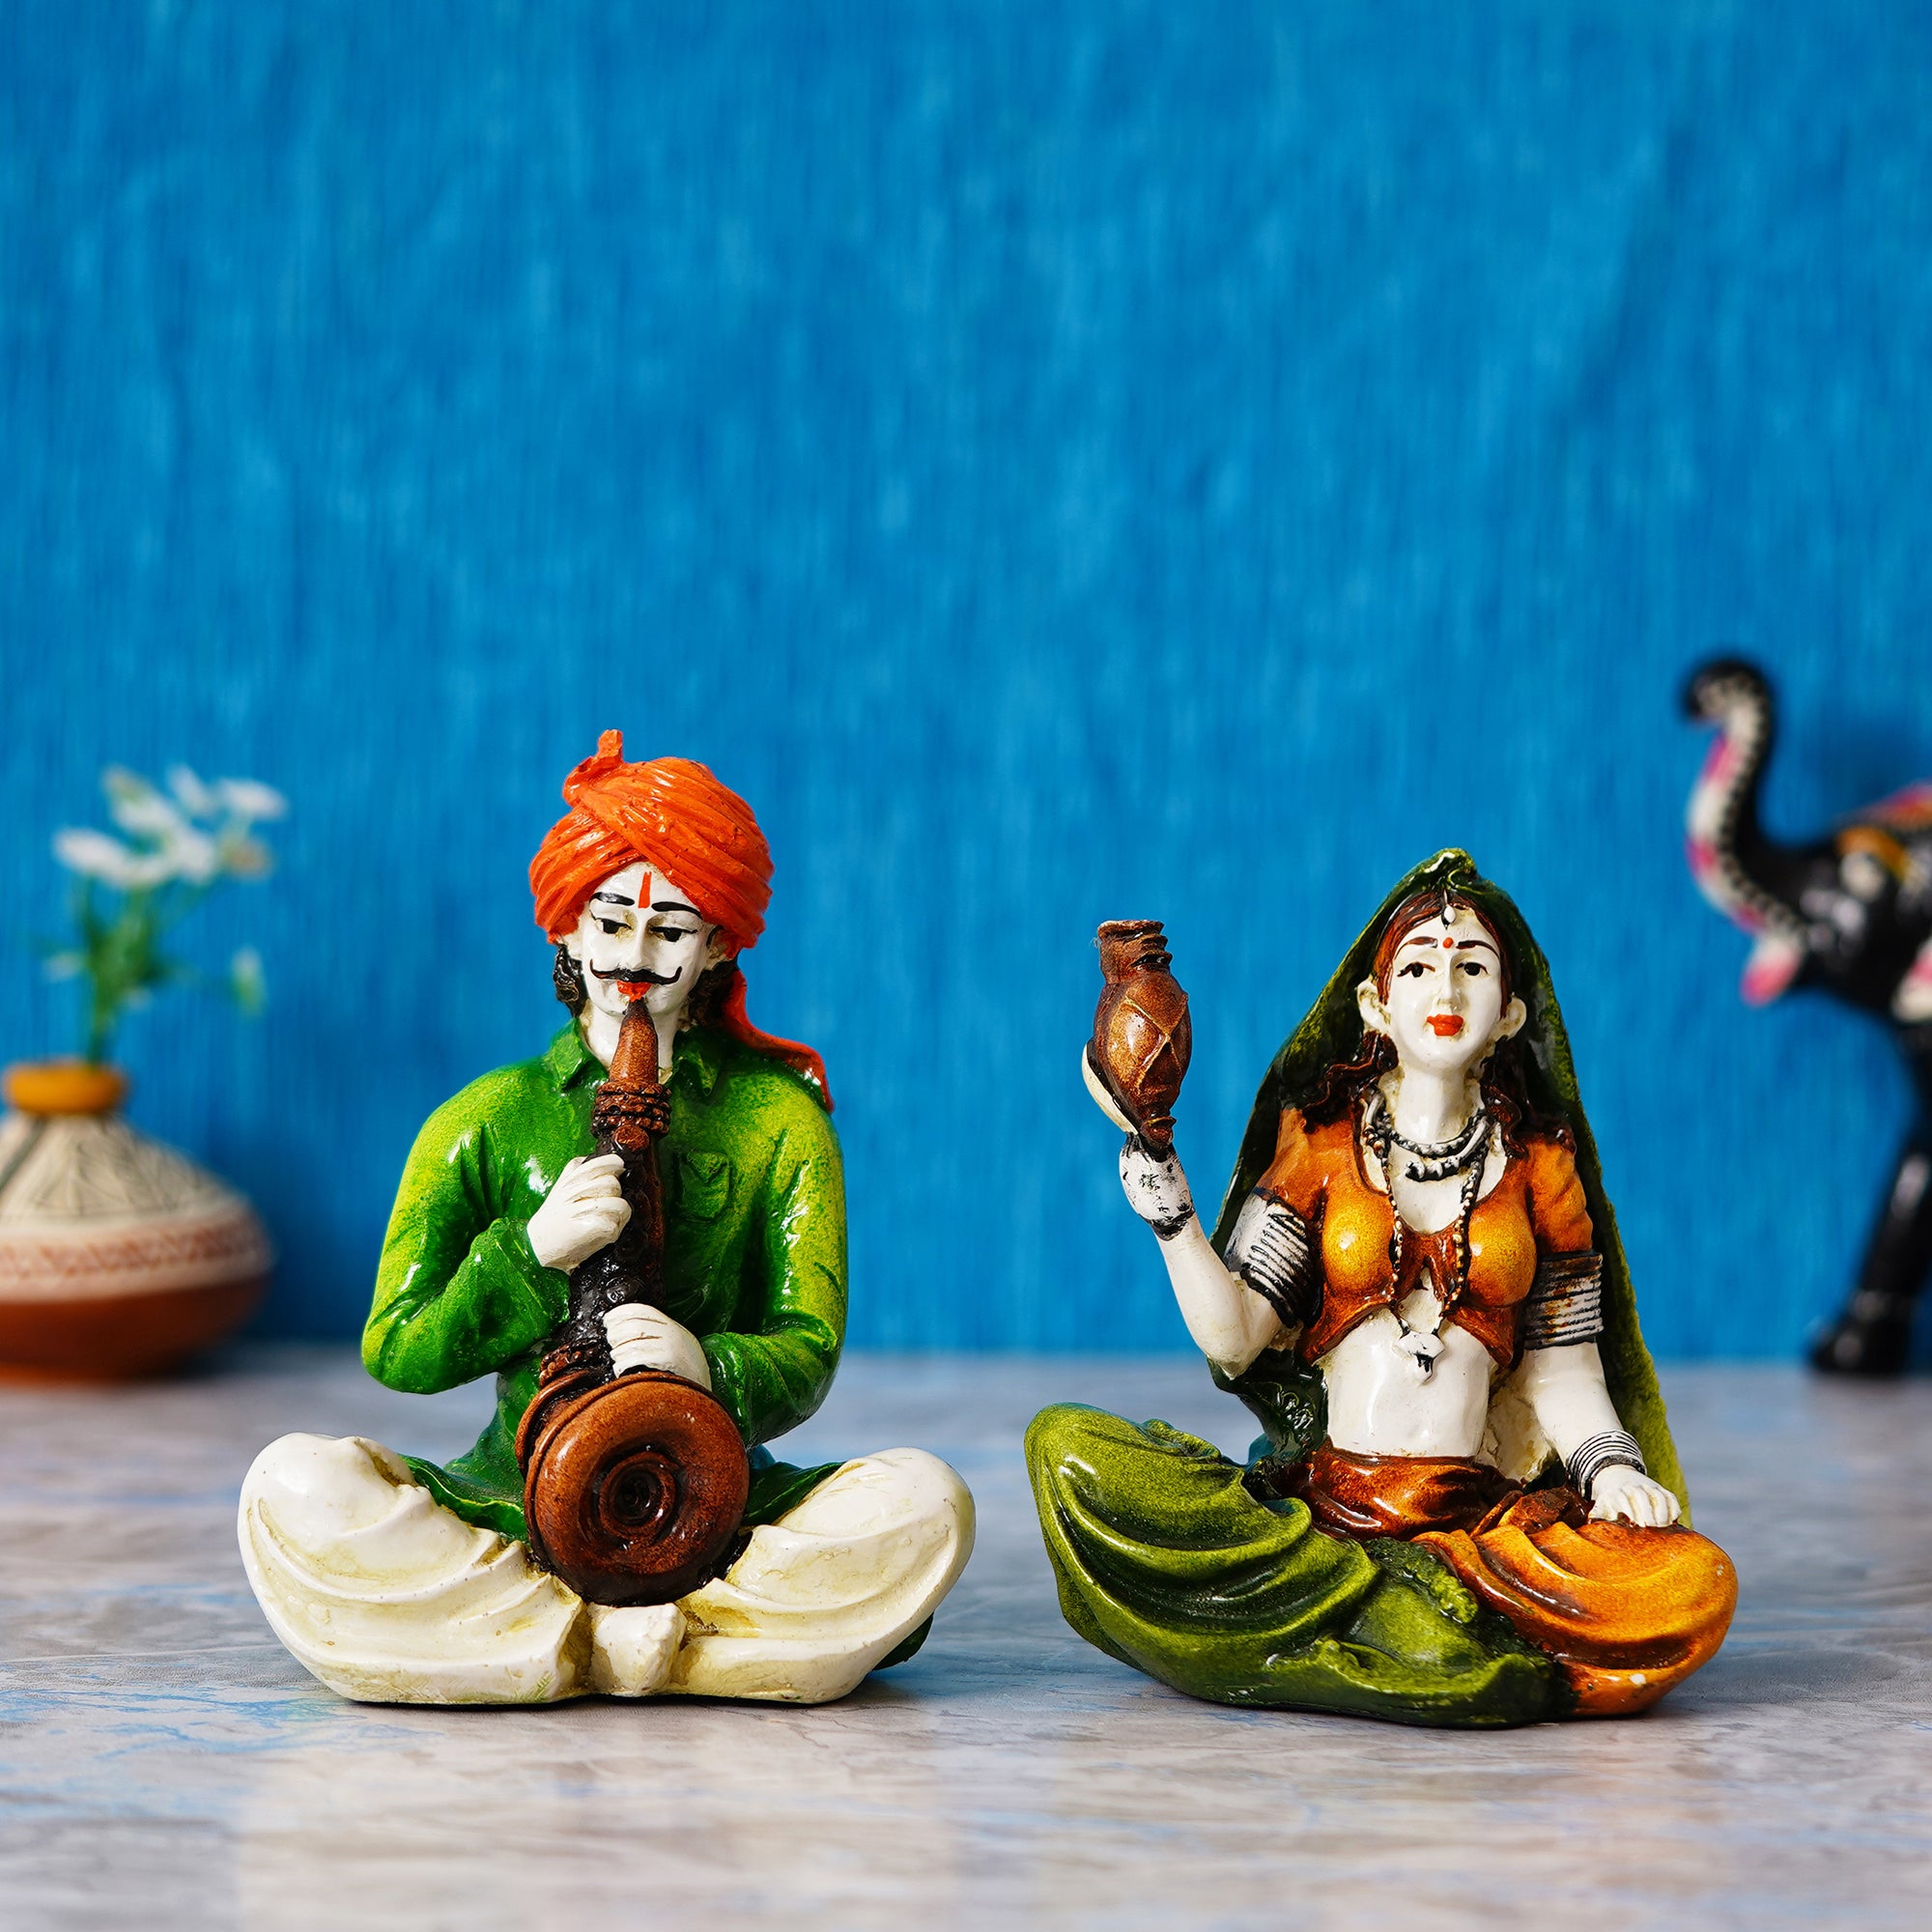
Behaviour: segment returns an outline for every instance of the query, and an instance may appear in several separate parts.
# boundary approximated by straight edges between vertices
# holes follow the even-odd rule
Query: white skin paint
[[[564,947],[582,970],[587,1000],[578,1021],[587,1047],[608,1068],[613,1057],[632,990],[640,985],[657,1033],[660,1076],[668,1077],[678,1031],[695,985],[705,969],[730,955],[715,924],[703,920],[691,896],[667,876],[639,862],[599,882]],[[577,1157],[568,1163],[527,1227],[530,1245],[539,1263],[566,1272],[613,1240],[631,1213],[620,1193],[620,1156]],[[710,1370],[696,1337],[660,1311],[627,1306],[611,1312],[604,1321],[617,1374],[636,1367],[663,1368],[710,1388]]]
[[[614,1054],[621,1023],[631,1000],[625,986],[646,984],[645,1004],[658,1029],[660,1076],[669,1075],[677,1029],[696,980],[709,966],[729,955],[715,924],[703,921],[690,895],[665,875],[639,862],[605,879],[596,888],[564,946],[582,970],[588,1001],[579,1022],[588,1047],[608,1068]]]
[[[1364,1025],[1390,1037],[1399,1063],[1381,1085],[1397,1133],[1423,1145],[1441,1144],[1465,1127],[1477,1103],[1481,1064],[1525,1021],[1520,1000],[1504,1002],[1496,939],[1472,913],[1459,907],[1448,926],[1438,917],[1414,928],[1395,954],[1386,998],[1371,978],[1356,989]],[[1330,1438],[1338,1448],[1359,1454],[1473,1458],[1482,1450],[1498,1364],[1475,1338],[1452,1322],[1435,1329],[1442,1311],[1435,1293],[1424,1285],[1394,1314],[1383,1310],[1360,1323],[1320,1362],[1327,1389]],[[1182,1315],[1198,1347],[1224,1374],[1239,1374],[1264,1348],[1290,1339],[1271,1306],[1221,1264],[1196,1217],[1160,1246]],[[1621,1430],[1594,1343],[1530,1351],[1512,1382],[1559,1457],[1567,1458],[1593,1435]],[[1626,1464],[1602,1469],[1592,1486],[1592,1515],[1654,1526],[1675,1521],[1679,1507],[1669,1492]],[[1143,1219],[1172,1221],[1189,1194],[1178,1159],[1159,1164],[1130,1149],[1121,1157],[1123,1187]],[[1460,1179],[1411,1182],[1397,1165],[1392,1202],[1407,1225],[1426,1233],[1450,1225],[1460,1207]],[[1508,1157],[1493,1132],[1479,1193],[1487,1196],[1502,1179]],[[1411,1334],[1440,1344],[1428,1376],[1418,1376]],[[1362,1163],[1373,1184],[1391,1185],[1367,1149]],[[1088,1087],[1117,1124],[1126,1125],[1089,1073]]]

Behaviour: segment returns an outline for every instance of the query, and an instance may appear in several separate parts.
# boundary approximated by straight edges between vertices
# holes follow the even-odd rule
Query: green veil
[[[1446,889],[1477,908],[1509,947],[1517,991],[1529,1012],[1521,1034],[1530,1103],[1539,1114],[1566,1122],[1575,1134],[1576,1158],[1603,1264],[1604,1333],[1599,1344],[1609,1394],[1625,1427],[1638,1442],[1651,1477],[1674,1492],[1690,1522],[1687,1489],[1671,1438],[1654,1366],[1641,1335],[1626,1260],[1602,1178],[1599,1155],[1580,1103],[1569,1043],[1544,954],[1511,898],[1480,874],[1466,853],[1451,848],[1417,866],[1398,882],[1342,961],[1310,1012],[1279,1050],[1261,1085],[1213,1236],[1215,1251],[1223,1252],[1246,1198],[1273,1158],[1281,1112],[1308,1101],[1329,1065],[1353,1058],[1363,1036],[1355,989],[1371,973],[1379,932],[1396,907],[1417,891]],[[1275,1462],[1293,1462],[1311,1451],[1325,1431],[1325,1395],[1319,1371],[1286,1352],[1269,1350],[1237,1378],[1214,1378],[1243,1401],[1264,1426]]]

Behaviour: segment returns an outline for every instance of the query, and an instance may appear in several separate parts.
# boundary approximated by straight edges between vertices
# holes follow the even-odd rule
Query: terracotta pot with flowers
[[[0,1376],[115,1379],[163,1372],[238,1326],[259,1299],[273,1260],[265,1231],[242,1196],[178,1151],[133,1130],[119,1113],[129,1084],[108,1056],[123,1014],[174,985],[217,983],[247,1012],[262,1006],[262,963],[252,948],[238,950],[222,976],[205,976],[166,952],[167,935],[221,883],[266,877],[273,862],[255,828],[286,810],[280,794],[249,780],[207,782],[178,766],[164,790],[132,773],[110,767],[102,781],[119,836],[72,827],[55,836],[54,854],[74,877],[74,939],[48,952],[49,975],[76,981],[85,992],[85,1051],[77,1058],[12,1065],[3,1076],[7,1111],[0,1121]]]

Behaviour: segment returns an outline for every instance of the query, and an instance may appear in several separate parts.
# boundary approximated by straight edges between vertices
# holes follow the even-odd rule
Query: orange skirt
[[[1582,1500],[1568,1487],[1526,1492],[1487,1465],[1468,1460],[1350,1455],[1324,1443],[1284,1476],[1283,1491],[1307,1502],[1319,1529],[1361,1539],[1382,1535],[1413,1541],[1440,1557],[1476,1596],[1558,1664],[1577,1698],[1578,1715],[1630,1715],[1646,1709],[1716,1653],[1729,1626],[1738,1596],[1735,1571],[1719,1546],[1687,1527],[1642,1528],[1625,1522],[1590,1520]]]

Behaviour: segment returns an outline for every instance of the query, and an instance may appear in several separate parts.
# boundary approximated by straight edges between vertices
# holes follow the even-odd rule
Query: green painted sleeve
[[[781,1136],[761,1210],[766,1288],[755,1332],[720,1331],[702,1339],[715,1393],[736,1421],[749,1446],[777,1437],[810,1417],[824,1400],[836,1369],[844,1332],[847,1269],[842,1164],[835,1132],[820,1106],[800,1087],[797,1110]]]
[[[538,1263],[530,1247],[525,1221],[494,1211],[486,1104],[473,1087],[440,1108],[421,1130],[407,1163],[384,1244],[373,1305],[363,1335],[363,1363],[374,1378],[398,1390],[428,1393],[453,1387],[497,1371],[541,1341],[564,1318],[568,1299],[568,1277]]]

